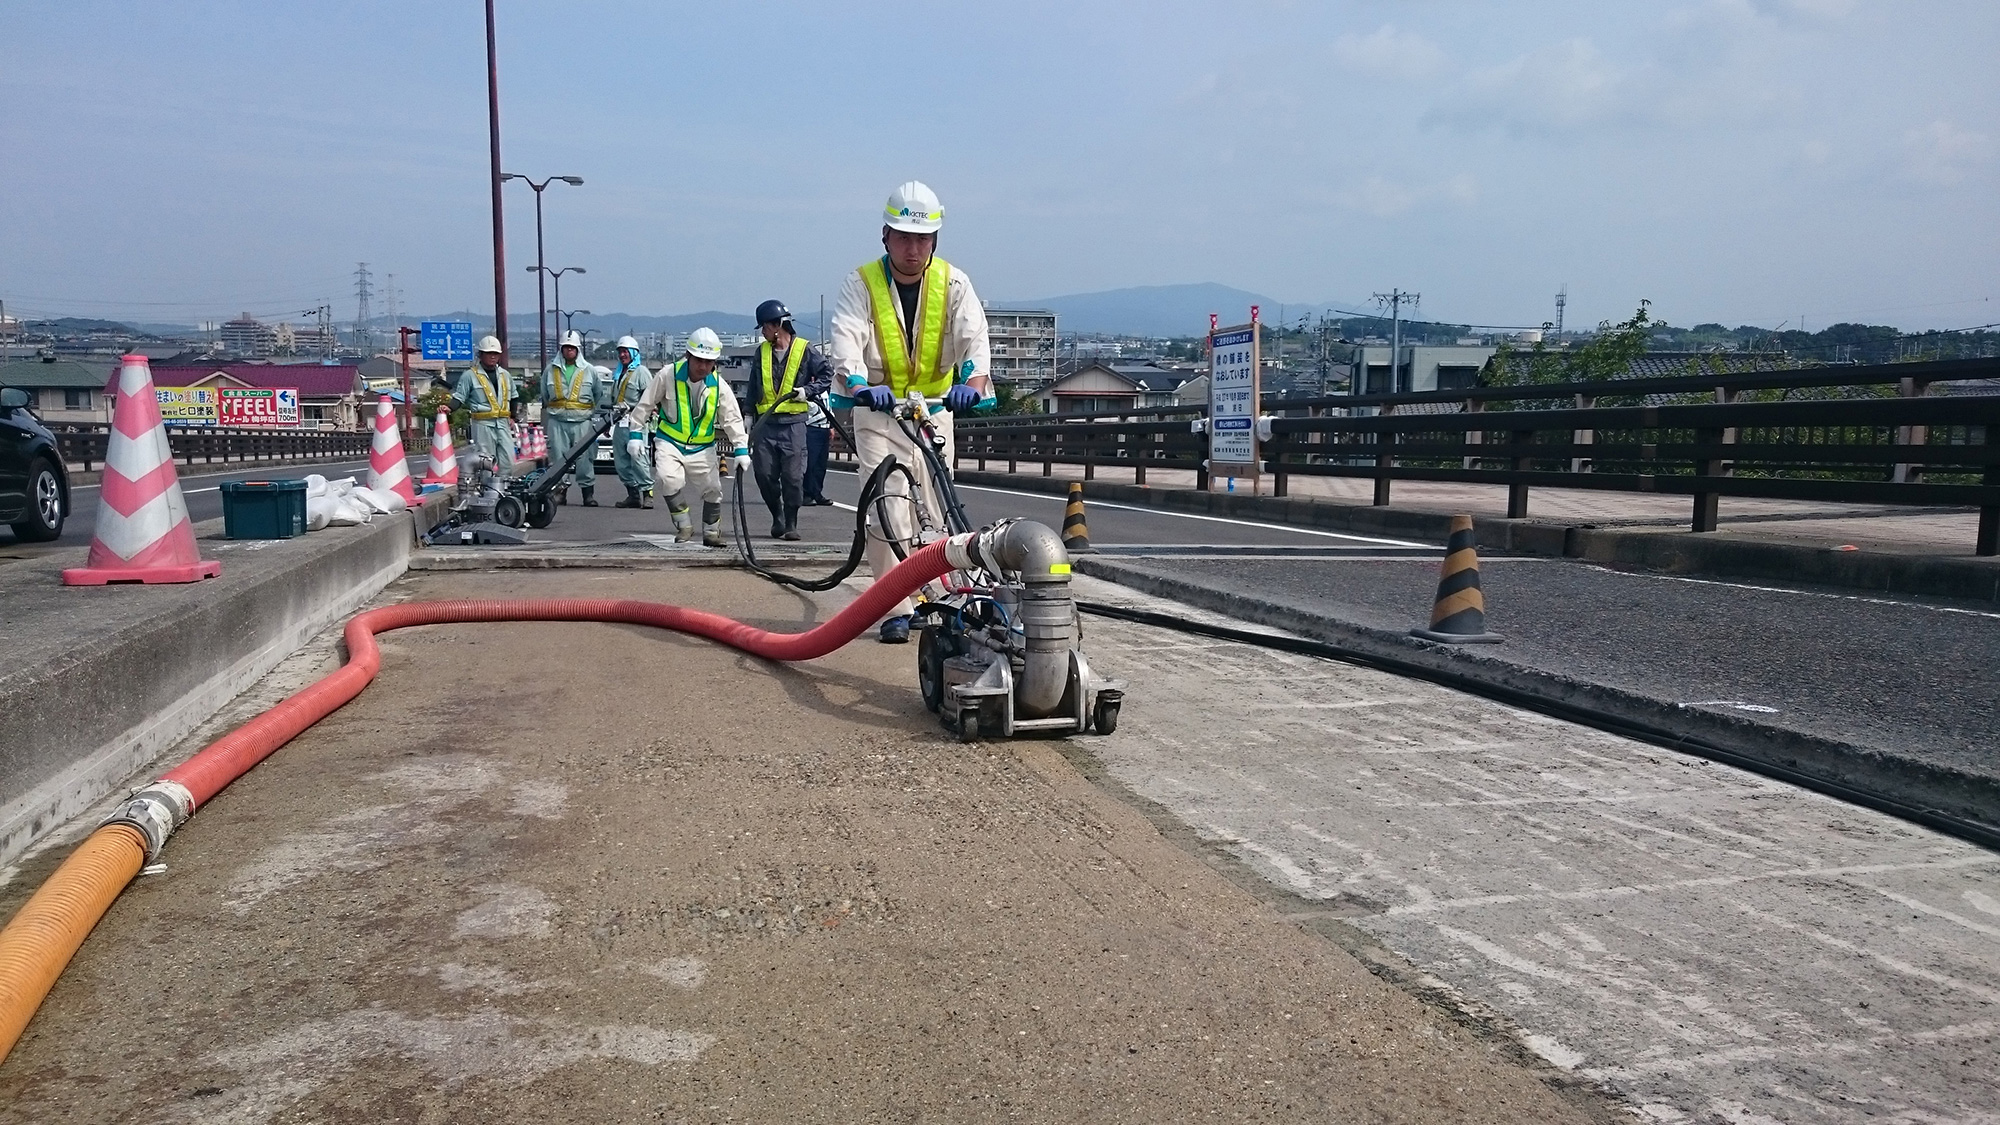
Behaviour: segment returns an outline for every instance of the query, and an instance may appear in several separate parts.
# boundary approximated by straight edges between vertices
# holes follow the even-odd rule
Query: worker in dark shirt
[[[798,511],[804,501],[804,481],[808,456],[808,397],[825,393],[833,377],[830,363],[811,342],[798,337],[790,314],[783,303],[774,299],[759,304],[755,314],[762,337],[751,372],[753,411],[752,467],[761,495],[773,518],[771,537],[795,542],[801,538],[797,528]]]

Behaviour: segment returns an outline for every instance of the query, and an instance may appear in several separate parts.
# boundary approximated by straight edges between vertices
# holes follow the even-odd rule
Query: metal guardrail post
[[[1524,519],[1528,517],[1529,503],[1529,486],[1525,483],[1514,482],[1508,485],[1507,519]],[[1518,447],[1525,447],[1533,442],[1534,431],[1517,430],[1510,432],[1510,442]],[[1531,458],[1519,452],[1510,461],[1515,471],[1528,471],[1532,466]]]
[[[1928,442],[1928,426],[1904,426],[1896,428],[1895,441],[1902,445],[1920,445]],[[1923,475],[1923,465],[1900,463],[1892,467],[1890,480],[1895,483],[1920,483]],[[1929,381],[1906,377],[1899,380],[1898,386],[1900,397],[1907,398],[1924,396],[1928,393]]]
[[[1976,539],[1975,553],[1980,556],[1991,556],[2000,555],[2000,504],[1989,504],[1981,507]],[[1983,477],[1983,483],[1990,487],[2000,487],[2000,465],[1988,465]],[[1994,444],[1995,426],[1985,428],[1987,444]]]
[[[1467,445],[1484,445],[1484,432],[1477,430],[1467,430],[1462,441]],[[1485,409],[1485,399],[1469,399],[1464,404],[1463,409],[1465,413],[1483,413]],[[1462,470],[1473,470],[1478,469],[1480,458],[1476,456],[1467,456],[1462,459]]]
[[[1594,429],[1578,429],[1572,432],[1573,444],[1580,445],[1594,445]],[[1572,457],[1570,464],[1570,471],[1580,473],[1592,471],[1592,459],[1587,457]],[[1576,409],[1593,409],[1596,404],[1596,396],[1578,393],[1573,400]]]
[[[1716,531],[1719,508],[1719,493],[1698,491],[1693,494],[1691,530],[1698,533]],[[1696,477],[1717,477],[1726,475],[1723,460],[1712,458],[1697,458],[1693,464]],[[1721,427],[1695,430],[1696,445],[1707,446],[1723,444],[1725,431]]]
[[[1274,435],[1267,444],[1271,449],[1268,460],[1273,478],[1273,496],[1285,498],[1288,494],[1288,478],[1284,458],[1287,441],[1285,435]]]
[[[1393,447],[1396,435],[1391,431],[1377,429],[1374,434],[1377,446],[1372,506],[1388,506],[1391,502],[1391,473],[1393,469]],[[1395,407],[1391,404],[1381,407],[1377,416],[1386,418],[1393,414]]]

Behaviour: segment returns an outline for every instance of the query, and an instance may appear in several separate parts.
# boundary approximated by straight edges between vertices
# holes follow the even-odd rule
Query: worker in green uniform
[[[562,337],[557,357],[543,374],[541,386],[542,423],[547,434],[551,464],[558,464],[590,434],[592,412],[609,404],[597,369],[582,358],[582,337],[572,330]],[[582,506],[598,506],[594,496],[595,469],[593,455],[579,458],[572,472],[582,492]],[[556,504],[566,504],[569,491],[568,482],[561,482],[555,492]]]
[[[501,363],[504,351],[498,338],[488,334],[477,343],[475,363],[459,379],[452,393],[453,405],[470,411],[469,440],[475,452],[487,456],[503,476],[512,473],[514,443],[510,425],[510,411],[514,395],[513,377]]]
[[[653,479],[648,456],[633,456],[628,446],[634,430],[628,418],[621,418],[612,433],[614,467],[628,495],[614,506],[624,508],[653,508]],[[637,404],[652,383],[653,375],[643,362],[639,344],[631,335],[625,335],[616,342],[617,366],[607,381],[609,403],[615,409]]]

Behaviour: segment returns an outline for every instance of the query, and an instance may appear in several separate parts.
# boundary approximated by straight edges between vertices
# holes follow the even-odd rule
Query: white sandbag
[[[308,474],[303,478],[307,486],[306,495],[308,499],[326,495],[328,486],[327,478],[319,474]]]
[[[306,525],[308,531],[318,531],[328,526],[330,512],[333,502],[323,494],[319,496],[308,496],[306,503]]]

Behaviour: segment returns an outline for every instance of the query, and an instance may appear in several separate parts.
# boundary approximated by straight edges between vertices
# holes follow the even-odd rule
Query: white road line
[[[2000,620],[2000,612],[1979,611],[1914,601],[1908,601],[1768,586],[1756,584],[1674,575],[1624,571],[1585,563],[1590,569],[1623,577],[1719,586],[1758,592],[1778,593],[1881,605],[1924,609],[1942,613],[1977,616]]]
[[[310,470],[341,469],[369,465],[366,459],[345,462],[325,463],[308,463],[291,465],[269,466],[274,470]],[[254,473],[261,471],[253,466],[210,473],[182,475],[177,474],[177,479],[183,482],[239,475],[243,473]],[[99,482],[72,486],[71,493],[102,488]],[[214,489],[188,490],[184,488],[184,493],[191,491],[214,491]]]
[[[1123,510],[1203,521],[1223,523],[1268,530],[1408,548],[1424,548],[1429,545],[1408,541],[1368,537],[1223,517],[1219,517],[1174,511],[1165,509],[1090,500],[1088,506]],[[961,484],[959,489],[989,492],[1062,502],[1063,497],[1052,494]]]

